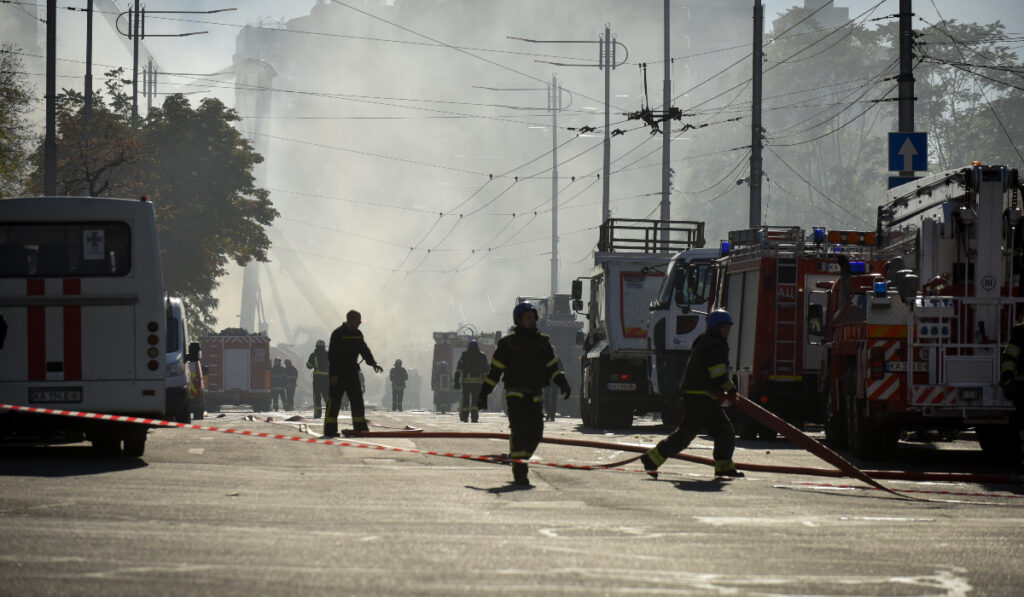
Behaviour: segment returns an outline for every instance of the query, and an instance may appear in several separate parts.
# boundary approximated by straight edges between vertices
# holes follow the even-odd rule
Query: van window
[[[43,223],[0,223],[0,277],[118,277],[127,275],[131,269],[131,229],[125,222],[65,222]]]

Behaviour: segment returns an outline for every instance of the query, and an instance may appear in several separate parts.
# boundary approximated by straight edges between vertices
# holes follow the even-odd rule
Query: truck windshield
[[[711,274],[710,264],[705,263],[693,264],[678,263],[674,261],[670,264],[669,273],[665,278],[659,293],[659,301],[663,304],[668,304],[675,299],[677,289],[682,291],[679,295],[682,304],[698,304],[707,302]]]

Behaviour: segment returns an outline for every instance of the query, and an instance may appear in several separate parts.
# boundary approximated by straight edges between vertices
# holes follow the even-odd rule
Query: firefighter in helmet
[[[684,415],[677,429],[640,457],[645,469],[651,477],[657,478],[657,469],[668,458],[685,449],[702,428],[706,428],[714,440],[713,458],[716,476],[739,477],[744,475],[735,468],[732,458],[735,447],[735,434],[731,423],[722,407],[723,400],[735,398],[736,390],[729,373],[727,338],[734,320],[726,310],[714,310],[707,316],[707,330],[694,341],[692,351],[684,371],[681,386],[684,402]]]
[[[330,386],[329,379],[329,365],[328,354],[325,341],[321,339],[316,342],[315,350],[310,354],[305,367],[313,371],[313,390],[314,418],[319,419],[322,415],[322,405],[326,405]]]
[[[360,357],[378,374],[384,370],[377,363],[365,342],[362,332],[358,329],[362,322],[360,312],[351,309],[346,315],[346,321],[332,332],[328,352],[329,357],[330,389],[327,411],[324,421],[324,437],[338,437],[338,424],[337,419],[343,396],[347,396],[350,403],[354,431],[368,431],[363,396],[363,388],[358,361]]]
[[[294,398],[297,385],[298,375],[298,370],[293,365],[291,359],[284,359],[284,385],[286,396],[286,410],[290,411],[294,410]]]
[[[404,406],[402,406],[405,387],[409,377],[407,370],[403,367],[403,363],[401,359],[396,359],[393,367],[389,373],[389,377],[392,387],[392,411],[402,411]]]
[[[489,367],[487,357],[479,349],[477,340],[473,340],[468,343],[467,349],[461,355],[457,365],[454,380],[454,389],[462,389],[462,396],[459,414],[461,422],[478,422],[479,410],[475,398],[479,395],[484,376],[488,371]]]
[[[478,398],[478,409],[486,409],[488,396],[504,374],[510,429],[510,447],[509,458],[522,461],[513,463],[514,484],[529,485],[527,460],[531,457],[542,437],[544,421],[544,388],[553,381],[560,389],[563,398],[567,399],[571,394],[570,386],[561,368],[548,336],[539,332],[536,325],[538,314],[534,306],[528,302],[517,304],[513,311],[514,326],[512,333],[504,337],[499,341]]]
[[[270,372],[271,392],[271,409],[275,411],[280,410],[286,410],[285,371],[280,358],[275,358]]]
[[[1018,317],[1018,322],[1012,328],[1009,340],[1002,354],[1002,361],[1000,383],[1003,389],[1004,396],[1014,404],[1014,411],[1010,414],[1011,423],[1017,432],[1019,440],[1019,456],[1020,460],[1018,472],[1024,475],[1024,310]]]

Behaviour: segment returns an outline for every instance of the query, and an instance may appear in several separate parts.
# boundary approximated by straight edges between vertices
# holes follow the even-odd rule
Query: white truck
[[[713,261],[721,256],[721,248],[696,248],[683,251],[674,256],[669,264],[656,298],[650,302],[650,318],[648,324],[648,343],[652,353],[649,358],[649,380],[651,391],[669,406],[661,411],[663,422],[671,424],[677,424],[681,415],[679,393],[681,378],[695,340],[706,328],[706,316],[710,305]]]
[[[573,309],[580,313],[583,309],[583,280],[590,281],[586,333],[583,337],[581,416],[585,425],[602,429],[631,427],[634,413],[675,411],[675,404],[652,392],[649,381],[650,358],[653,353],[649,340],[651,314],[650,307],[662,287],[666,269],[676,253],[704,246],[704,226],[703,222],[623,219],[608,219],[601,227],[601,235],[592,275],[573,281]]]

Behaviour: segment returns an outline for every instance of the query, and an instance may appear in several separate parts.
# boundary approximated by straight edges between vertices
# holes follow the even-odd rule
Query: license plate
[[[28,399],[29,403],[49,403],[78,402],[82,402],[82,392],[81,388],[29,388]]]
[[[886,361],[885,366],[885,370],[888,372],[906,372],[908,366],[906,361]],[[927,372],[928,368],[927,363],[922,361],[915,361],[913,364],[913,372]]]
[[[637,385],[633,383],[607,383],[607,389],[611,390],[624,391],[636,391]]]

